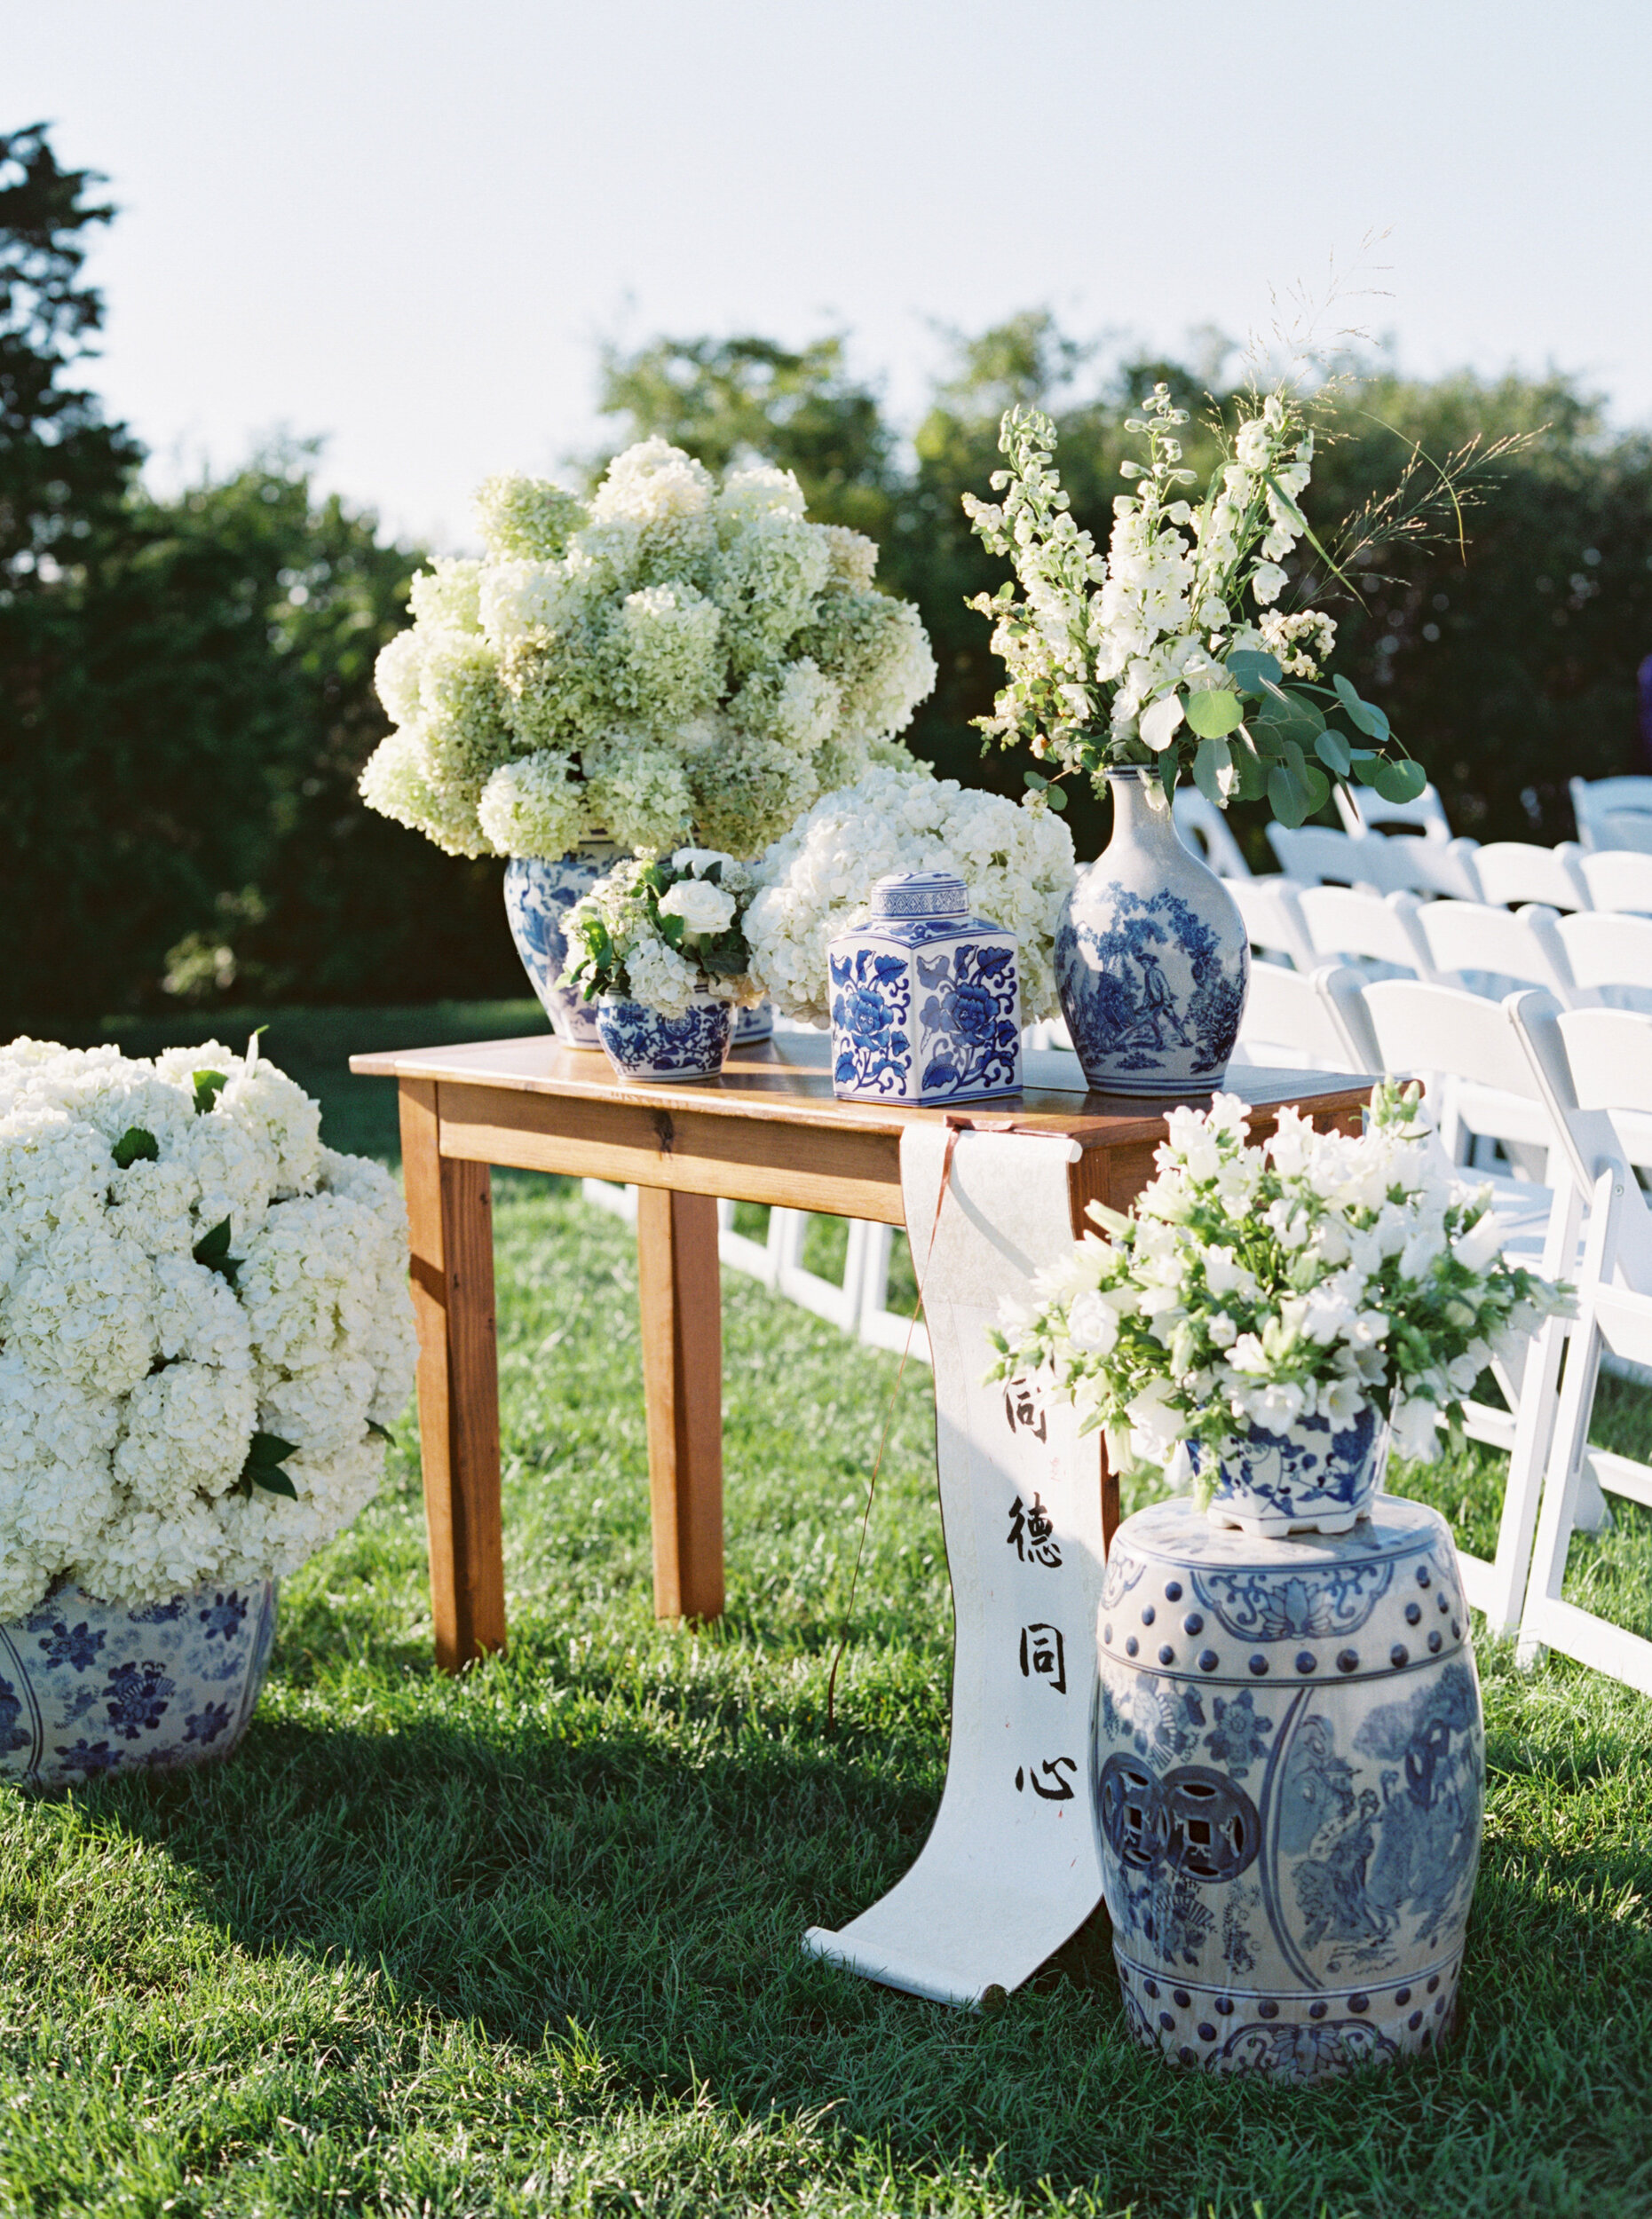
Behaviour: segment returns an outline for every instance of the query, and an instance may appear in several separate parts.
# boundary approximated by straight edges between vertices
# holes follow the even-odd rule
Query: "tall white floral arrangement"
[[[1062,907],[1074,880],[1073,841],[1064,824],[1035,795],[1021,802],[933,778],[926,770],[877,767],[844,789],[827,795],[765,852],[757,867],[761,887],[744,920],[754,969],[783,1014],[822,1026],[830,1021],[826,945],[834,935],[868,917],[872,885],[882,874],[945,869],[963,877],[975,911],[1017,935],[1023,1010],[1028,1023],[1055,1013],[1057,1004],[1053,964],[1054,939]]]
[[[731,471],[720,484],[699,462],[655,437],[616,456],[589,503],[548,482],[518,475],[488,480],[478,495],[483,558],[440,560],[413,580],[413,626],[384,648],[376,670],[380,696],[396,727],[366,767],[361,791],[370,805],[458,854],[557,857],[598,835],[645,853],[673,849],[685,840],[752,857],[827,789],[853,779],[905,724],[935,681],[935,661],[915,608],[874,588],[875,545],[852,530],[810,522],[794,475],[765,466]]]
[[[136,1062],[110,1047],[78,1053],[24,1038],[0,1051],[0,1619],[31,1609],[62,1575],[106,1601],[154,1603],[217,1579],[240,1583],[287,1574],[352,1520],[377,1488],[387,1427],[407,1402],[415,1359],[403,1203],[393,1180],[375,1164],[322,1147],[316,1104],[255,1051],[241,1058],[217,1043]]]

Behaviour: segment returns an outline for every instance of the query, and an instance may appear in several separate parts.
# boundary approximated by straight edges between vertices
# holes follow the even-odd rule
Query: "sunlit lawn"
[[[1629,1692],[1561,1663],[1523,1677],[1503,1649],[1482,1651],[1492,1791],[1456,2044],[1445,2054],[1316,2096],[1184,2076],[1126,2046],[1100,1920],[995,2017],[976,2018],[884,1992],[801,1955],[802,1929],[843,1923],[902,1873],[925,1836],[944,1775],[951,1638],[926,1374],[910,1367],[901,1388],[830,1740],[824,1694],[871,1457],[897,1365],[731,1274],[724,1290],[730,1611],[709,1632],[658,1627],[652,1616],[634,1252],[627,1228],[551,1183],[501,1177],[497,1222],[510,1652],[456,1682],[432,1672],[415,1427],[403,1422],[387,1489],[356,1528],[289,1584],[271,1682],[247,1743],[227,1766],[0,1807],[0,2209],[24,2213],[1085,2212],[1185,2215],[1630,2214],[1652,2212],[1652,1717]],[[277,1015],[266,1048],[324,1092],[335,1138],[382,1153],[394,1146],[389,1090],[338,1080],[343,1049],[526,1030],[526,1007]],[[1652,1537],[1637,1512],[1576,1552],[1577,1575],[1620,1620],[1652,1631]],[[1483,1544],[1496,1491],[1482,1463],[1432,1474],[1427,1490]]]

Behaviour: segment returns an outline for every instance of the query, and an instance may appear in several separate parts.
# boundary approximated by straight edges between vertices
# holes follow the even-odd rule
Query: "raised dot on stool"
[[[1179,1987],[1173,1990],[1173,1999],[1177,2006],[1185,2009],[1190,2007],[1190,1993],[1184,1988]]]
[[[1269,1670],[1269,1661],[1265,1654],[1259,1652],[1252,1654],[1248,1661],[1248,1668],[1252,1674],[1259,1677],[1266,1675]]]
[[[1407,1623],[1414,1627],[1420,1622],[1422,1614],[1420,1605],[1414,1600],[1405,1605],[1404,1615]]]
[[[1113,1628],[1110,1623],[1103,1627],[1103,1642],[1110,1645],[1113,1638]]]
[[[1449,1611],[1450,1605],[1450,1597],[1443,1591],[1437,1598],[1439,1610],[1443,1614]]]
[[[1270,2000],[1265,2000],[1259,2003],[1258,2008],[1259,2016],[1265,2019],[1272,2019],[1277,2018],[1279,2007],[1277,2003]]]
[[[1139,1642],[1135,1635],[1132,1634],[1126,1638],[1125,1646],[1127,1655],[1133,1657],[1137,1654],[1139,1648]]]
[[[1183,1591],[1182,1584],[1178,1580],[1172,1579],[1166,1583],[1164,1592],[1166,1599],[1173,1602],[1180,1600]]]
[[[1317,1999],[1309,2005],[1309,2018],[1316,2020],[1325,2018],[1329,2005],[1322,1999]]]
[[[1143,1606],[1141,1614],[1142,1623],[1145,1625],[1150,1625],[1155,1622],[1156,1613],[1154,1606],[1150,1603]]]
[[[1403,2007],[1411,2001],[1411,1990],[1408,1986],[1396,1991],[1394,2001],[1396,2007]]]
[[[1403,1668],[1409,1661],[1409,1652],[1404,1643],[1395,1643],[1391,1648],[1390,1653],[1391,1664],[1396,1669]]]
[[[1348,2008],[1352,2013],[1363,2014],[1369,2008],[1370,1999],[1368,1995],[1363,1993],[1356,1993],[1348,1997]]]
[[[1201,2040],[1208,2042],[1216,2040],[1217,2031],[1214,2026],[1207,2022],[1201,2022],[1197,2029]]]
[[[1443,1636],[1439,1629],[1434,1629],[1429,1631],[1427,1638],[1427,1646],[1430,1652],[1437,1654],[1443,1645]]]
[[[1427,1992],[1432,1994],[1438,1989],[1440,1983],[1440,1976],[1436,1974],[1429,1977],[1427,1985]]]
[[[1450,1621],[1450,1631],[1453,1638],[1457,1639],[1460,1638],[1460,1623],[1458,1618],[1453,1617]]]
[[[1352,1648],[1343,1648],[1337,1655],[1336,1662],[1338,1669],[1344,1673],[1351,1673],[1357,1669],[1359,1661],[1357,1652]]]
[[[1431,1583],[1431,1575],[1427,1564],[1419,1564],[1417,1568],[1415,1576],[1419,1585],[1426,1590]]]
[[[1443,1996],[1435,2002],[1434,2009],[1435,2015],[1442,2015],[1445,2009],[1445,2000]]]
[[[1232,1999],[1228,1997],[1218,1997],[1213,2007],[1218,2014],[1224,2017],[1232,2015],[1235,2008]]]
[[[1423,2015],[1420,2010],[1411,2012],[1407,2021],[1408,2027],[1412,2031],[1416,2031],[1421,2025]]]
[[[1294,1660],[1296,1668],[1299,1673],[1306,1674],[1313,1672],[1316,1667],[1317,1659],[1313,1652],[1305,1649],[1299,1652]]]
[[[1201,1614],[1196,1611],[1188,1613],[1182,1621],[1184,1631],[1190,1636],[1196,1637],[1203,1631],[1205,1623]]]
[[[1158,1654],[1158,1660],[1161,1664],[1166,1666],[1173,1664],[1175,1659],[1175,1651],[1170,1644],[1160,1645]]]
[[[1150,1977],[1143,1979],[1144,1992],[1151,1998],[1157,1998],[1159,1993],[1158,1985],[1155,1979]],[[1403,2002],[1408,1999],[1403,1996],[1397,2000]]]
[[[1197,1661],[1200,1670],[1207,1673],[1214,1671],[1217,1668],[1220,1661],[1218,1653],[1212,1649],[1207,1648],[1200,1652]]]
[[[1197,2053],[1190,2046],[1182,2045],[1178,2053],[1180,2062],[1190,2066],[1197,2065],[1198,2061]]]
[[[1159,2013],[1159,2023],[1162,2028],[1167,2031],[1174,2031],[1176,2022],[1173,2013],[1166,2010]],[[1420,2022],[1420,2012],[1417,2017]]]

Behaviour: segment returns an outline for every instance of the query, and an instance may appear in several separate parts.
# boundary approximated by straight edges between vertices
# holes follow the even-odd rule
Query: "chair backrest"
[[[1432,967],[1413,920],[1419,905],[1416,896],[1407,891],[1383,896],[1332,885],[1302,888],[1295,905],[1315,963],[1340,962],[1353,957],[1378,962],[1413,975],[1427,975]]]
[[[1580,864],[1583,851],[1577,842],[1564,842],[1552,849],[1524,841],[1499,841],[1479,846],[1473,863],[1484,902],[1497,906],[1537,902],[1563,912],[1588,910],[1593,904]]]
[[[1292,966],[1305,972],[1313,970],[1314,959],[1300,913],[1299,900],[1304,889],[1294,880],[1274,874],[1227,881],[1228,890],[1240,912],[1251,945],[1269,956],[1281,956]]]
[[[1565,998],[1581,1007],[1597,1006],[1652,1013],[1652,918],[1593,910],[1559,918],[1553,929],[1566,963],[1571,992]]]
[[[1173,813],[1178,833],[1186,845],[1223,879],[1248,879],[1252,870],[1221,810],[1196,788],[1177,787],[1173,798]]]
[[[1477,843],[1463,837],[1443,842],[1410,838],[1376,837],[1380,839],[1384,853],[1379,860],[1381,891],[1408,890],[1448,898],[1478,901],[1482,897],[1476,869]]]
[[[1641,1293],[1652,1293],[1652,1218],[1632,1166],[1652,1153],[1652,1016],[1610,1009],[1560,1010],[1549,996],[1530,992],[1511,998],[1510,1013],[1540,1091],[1558,1129],[1574,1181],[1587,1193],[1604,1165],[1620,1168],[1615,1203],[1617,1277]]]
[[[1387,980],[1367,983],[1361,994],[1381,1070],[1390,1077],[1422,1079],[1428,1110],[1453,1161],[1467,1160],[1472,1136],[1482,1135],[1510,1144],[1510,1152],[1542,1149],[1545,1162],[1558,1140],[1553,1112],[1542,1093],[1512,1015],[1515,996],[1502,1003],[1428,981]]]
[[[1578,861],[1595,909],[1632,913],[1652,914],[1652,861],[1642,852],[1621,849],[1606,849],[1583,852]]]
[[[1389,844],[1380,834],[1362,834],[1356,837],[1316,825],[1292,829],[1270,822],[1266,833],[1285,876],[1305,884],[1333,882],[1388,891],[1384,872],[1384,851]]]
[[[1594,844],[1597,849],[1626,850],[1644,854],[1652,853],[1652,814],[1628,810],[1603,812],[1593,820]]]
[[[1572,999],[1564,956],[1557,935],[1558,918],[1554,911],[1532,904],[1515,912],[1478,903],[1444,900],[1419,904],[1413,920],[1435,978],[1443,983],[1460,983],[1499,999],[1518,983],[1542,987],[1566,1003]]]
[[[1310,975],[1274,965],[1253,965],[1237,1044],[1243,1061],[1253,1065],[1358,1072],[1374,1069],[1366,1044],[1352,1035],[1342,1015],[1349,985],[1356,999],[1359,982],[1353,975],[1329,965]]]
[[[1431,783],[1413,801],[1398,802],[1384,801],[1373,789],[1361,786],[1352,790],[1338,786],[1335,794],[1337,810],[1347,830],[1353,835],[1384,825],[1399,825],[1419,827],[1427,840],[1447,842],[1452,836],[1439,794]]]
[[[1630,775],[1588,781],[1576,777],[1569,782],[1579,841],[1585,849],[1605,849],[1621,843],[1612,835],[1609,819],[1637,815],[1652,819],[1652,776]],[[1624,839],[1621,844],[1645,850],[1641,838]],[[1646,828],[1652,834],[1652,822]]]

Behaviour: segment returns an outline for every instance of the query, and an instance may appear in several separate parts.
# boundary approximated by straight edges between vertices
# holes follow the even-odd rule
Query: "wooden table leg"
[[[637,1228],[641,1318],[651,1485],[655,1609],[658,1618],[713,1618],[722,1614],[724,1599],[722,1464],[720,1283],[716,1204],[714,1197],[642,1186],[638,1190]]]
[[[417,1386],[436,1652],[439,1667],[455,1672],[485,1651],[503,1649],[506,1635],[500,1489],[500,1451],[490,1170],[486,1165],[440,1157],[436,1083],[403,1078],[399,1090],[404,1178],[409,1223],[412,1289],[420,1340]]]

